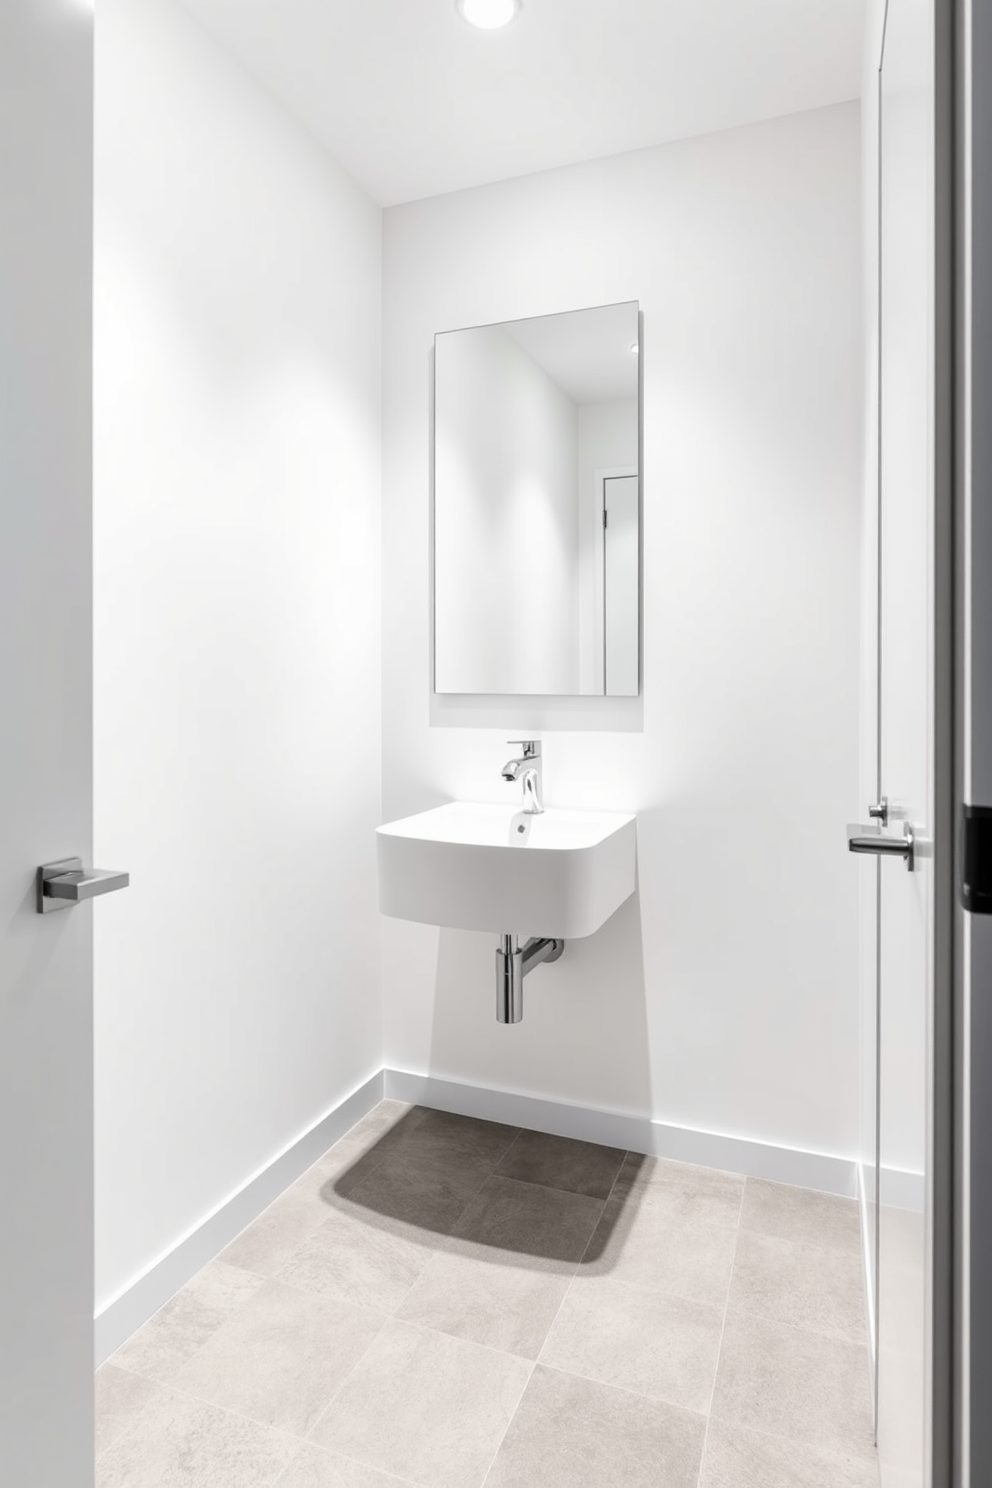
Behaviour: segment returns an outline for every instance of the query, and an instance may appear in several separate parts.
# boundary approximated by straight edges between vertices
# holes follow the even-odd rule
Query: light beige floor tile
[[[304,1289],[391,1314],[399,1306],[430,1260],[433,1249],[408,1239],[409,1227],[404,1230],[375,1214],[353,1209],[334,1213],[299,1247],[279,1273],[279,1279]]]
[[[336,1396],[312,1435],[317,1443],[363,1463],[430,1488],[479,1488],[526,1384],[532,1366],[516,1358],[397,1321],[389,1321]]]
[[[98,1456],[131,1428],[145,1407],[160,1391],[160,1386],[145,1377],[128,1372],[110,1363],[105,1363],[95,1373],[95,1449]]]
[[[669,1405],[538,1365],[485,1483],[485,1488],[696,1488],[705,1428],[705,1418]]]
[[[605,1201],[609,1196],[626,1155],[622,1150],[525,1130],[520,1133],[496,1168],[497,1175],[584,1195]]]
[[[221,1253],[221,1260],[231,1266],[241,1268],[262,1277],[274,1278],[304,1241],[318,1229],[328,1216],[331,1209],[314,1194],[303,1194],[291,1187],[253,1222]]]
[[[349,1460],[309,1443],[303,1446],[284,1473],[277,1481],[275,1488],[410,1488],[409,1480],[403,1480]]]
[[[266,1282],[258,1293],[220,1329],[175,1378],[176,1387],[213,1404],[235,1411],[261,1423],[306,1436],[339,1385],[370,1345],[383,1322],[382,1316],[332,1299],[310,1295],[276,1282]]]
[[[742,1313],[728,1311],[711,1412],[713,1419],[833,1451],[843,1450],[864,1455],[871,1447],[871,1418],[866,1347]]]
[[[719,1204],[724,1211],[733,1211],[738,1217],[746,1180],[740,1175],[628,1151],[610,1197],[624,1200],[633,1190],[662,1188],[667,1191],[680,1192],[699,1201],[705,1199],[711,1206]]]
[[[539,1360],[543,1364],[656,1398],[698,1412],[708,1412],[716,1373],[723,1322],[723,1309],[611,1280],[588,1278],[575,1280],[554,1323]]]
[[[298,1448],[292,1439],[239,1417],[166,1389],[144,1411],[139,1428],[117,1441],[96,1463],[96,1488],[271,1488]]]
[[[505,1252],[467,1252],[456,1250],[437,1253],[398,1311],[399,1318],[532,1360],[536,1359],[567,1291],[574,1266],[515,1257]]]
[[[111,1361],[128,1370],[164,1382],[170,1381],[181,1367],[204,1345],[232,1314],[255,1294],[264,1283],[260,1278],[216,1260],[202,1270],[140,1329],[117,1350]]]
[[[878,1465],[872,1458],[837,1455],[711,1420],[698,1488],[878,1488]]]
[[[779,1239],[811,1243],[820,1247],[846,1250],[860,1253],[861,1239],[857,1201],[814,1191],[749,1178],[746,1183],[741,1220],[741,1231],[769,1235]]]
[[[737,1234],[736,1207],[722,1195],[662,1186],[632,1192],[626,1201],[610,1199],[582,1263],[579,1274],[608,1277],[722,1307],[728,1294]]]
[[[801,1242],[784,1241],[767,1235],[742,1231],[738,1239],[729,1303],[732,1308],[825,1333],[857,1343],[866,1342],[865,1307],[862,1280],[862,1258],[857,1252],[823,1248]]]

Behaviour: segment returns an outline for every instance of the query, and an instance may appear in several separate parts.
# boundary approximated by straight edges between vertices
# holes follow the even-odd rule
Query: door
[[[0,1232],[0,1483],[19,1488],[81,1488],[93,1482],[92,1341],[92,908],[37,915],[34,868],[48,861],[89,853],[91,838],[91,412],[92,8],[73,0],[3,0],[0,9],[0,680],[0,802],[0,1170],[4,1220]]]
[[[635,475],[607,476],[603,481],[604,547],[604,654],[605,693],[609,696],[637,696],[639,683],[639,478]]]
[[[878,78],[878,269],[878,553],[877,804],[885,836],[915,839],[912,857],[879,860],[877,878],[877,1371],[877,1433],[881,1488],[921,1488],[929,1483],[929,1411],[927,1399],[929,1229],[930,1225],[929,1112],[934,903],[932,842],[934,827],[934,297],[933,0],[888,0]]]

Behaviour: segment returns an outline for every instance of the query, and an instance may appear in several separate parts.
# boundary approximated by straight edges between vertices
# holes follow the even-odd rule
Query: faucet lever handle
[[[524,759],[539,758],[541,755],[541,744],[540,740],[527,739],[508,740],[507,744],[519,746],[521,748]]]

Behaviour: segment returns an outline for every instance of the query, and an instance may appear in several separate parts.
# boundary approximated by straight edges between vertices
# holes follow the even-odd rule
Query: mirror
[[[639,313],[637,301],[437,334],[435,343],[434,501],[434,680],[437,693],[636,696],[639,689],[640,542]]]

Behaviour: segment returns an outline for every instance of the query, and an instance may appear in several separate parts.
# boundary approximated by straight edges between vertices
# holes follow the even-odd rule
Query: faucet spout
[[[522,750],[522,755],[507,762],[502,769],[502,778],[507,782],[521,781],[523,793],[523,811],[527,814],[541,814],[544,810],[542,788],[541,763],[541,741],[531,740],[512,741],[518,743]]]

